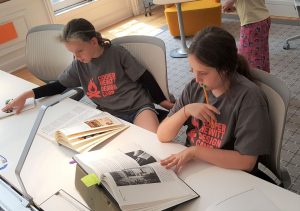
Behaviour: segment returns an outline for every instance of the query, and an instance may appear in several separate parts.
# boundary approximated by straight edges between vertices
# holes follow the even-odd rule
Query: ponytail
[[[250,68],[248,63],[246,59],[242,55],[238,54],[236,70],[238,73],[244,76],[250,80],[253,81],[253,78],[250,72]]]
[[[103,38],[102,37],[100,33],[98,32],[96,32],[96,37],[99,45],[104,48],[109,48],[111,45],[111,41],[109,39]]]

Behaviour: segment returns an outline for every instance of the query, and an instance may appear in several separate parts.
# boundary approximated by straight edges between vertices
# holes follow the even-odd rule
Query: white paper
[[[266,196],[260,191],[254,188],[253,188],[237,194],[227,198],[210,206],[205,210],[208,211],[258,211],[280,211],[280,209]]]
[[[53,121],[46,125],[41,127],[38,131],[38,134],[50,140],[55,140],[55,136],[54,135],[56,131],[62,128],[67,127],[86,120],[96,116],[103,112],[100,111],[95,109],[93,109],[89,108],[89,107],[78,105],[67,112],[59,116]]]

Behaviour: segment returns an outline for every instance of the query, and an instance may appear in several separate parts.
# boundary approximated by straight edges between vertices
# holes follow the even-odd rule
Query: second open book
[[[58,143],[63,145],[80,153],[90,150],[101,143],[114,136],[126,129],[128,126],[122,123],[120,120],[106,112],[102,112],[101,114],[97,115],[97,117],[92,118],[58,130],[55,133],[55,138]]]
[[[195,192],[171,170],[167,170],[165,167],[161,166],[158,160],[143,150],[131,150],[124,152],[117,150],[116,151],[100,150],[94,151],[75,155],[74,159],[83,170],[88,174],[96,174],[104,187],[116,201],[119,207],[123,210],[161,210],[166,209],[198,197],[200,196]]]

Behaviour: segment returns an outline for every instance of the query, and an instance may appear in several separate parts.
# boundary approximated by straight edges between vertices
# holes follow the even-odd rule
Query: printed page
[[[121,121],[107,112],[103,112],[92,119],[88,119],[84,121],[76,123],[73,126],[62,128],[57,131],[57,136],[61,135],[65,137],[68,137],[68,140],[76,139],[83,136],[88,135],[95,133],[99,133],[101,131],[108,131],[122,126],[123,125]]]
[[[137,167],[152,163],[157,161],[157,159],[142,150],[135,150],[127,152],[117,151],[99,150],[94,151],[81,154],[74,155],[74,160],[76,160],[83,169],[89,173],[95,173],[100,179],[103,173],[108,172],[115,171],[119,171],[123,169]]]
[[[115,172],[105,173],[103,178],[102,183],[112,194],[118,202],[122,209],[143,209],[148,207],[155,208],[167,208],[172,203],[174,205],[199,196],[194,191],[181,180],[177,176],[173,171],[167,169],[157,162],[147,165]],[[163,204],[167,204],[168,206],[164,207]]]
[[[121,132],[129,127],[130,126],[126,126],[122,127],[122,128],[107,132],[104,133],[102,137],[98,137],[96,140],[91,142],[92,143],[86,144],[83,146],[77,149],[78,153],[79,151],[80,153],[89,151],[103,142],[107,140]]]
[[[85,106],[78,105],[72,109],[65,113],[59,116],[52,122],[46,125],[41,127],[38,131],[38,134],[50,140],[56,141],[55,140],[55,132],[60,129],[66,127],[73,125],[74,125],[74,123],[82,122],[86,120],[94,117],[103,112],[98,110],[89,108]]]
[[[0,119],[5,117],[10,116],[15,114],[15,110],[13,110],[6,112],[2,111],[2,108],[4,108],[6,104],[6,102],[4,101],[2,102],[0,102]],[[30,109],[34,108],[36,104],[35,103],[34,98],[31,98],[27,99],[23,109],[21,112],[23,112]]]

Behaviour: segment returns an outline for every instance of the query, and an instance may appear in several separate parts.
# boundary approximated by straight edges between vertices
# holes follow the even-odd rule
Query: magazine
[[[102,150],[97,150],[91,152],[75,155],[74,158],[80,168],[88,174],[96,174],[102,185],[114,199],[122,210],[161,210],[169,208],[198,197],[200,196],[177,176],[173,170],[161,166],[158,160],[143,150],[136,150],[127,152]]]
[[[81,153],[90,150],[101,143],[118,134],[130,126],[123,124],[120,120],[106,112],[102,112],[102,113],[91,119],[86,120],[77,124],[64,128],[60,129],[55,132],[55,139],[58,143],[67,147],[77,152]]]
[[[14,109],[7,111],[2,111],[2,107],[3,109],[9,102],[10,101],[14,99],[9,99],[4,102],[0,102],[0,119],[9,116],[16,114],[15,110]],[[21,112],[31,109],[35,108],[36,105],[35,102],[34,98],[30,98],[26,100],[24,107]]]

